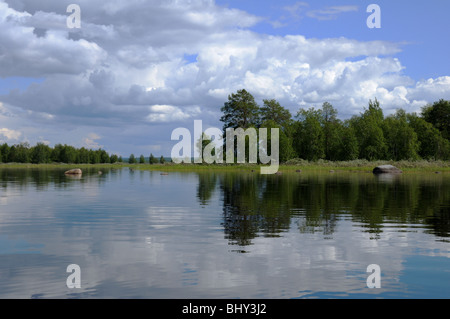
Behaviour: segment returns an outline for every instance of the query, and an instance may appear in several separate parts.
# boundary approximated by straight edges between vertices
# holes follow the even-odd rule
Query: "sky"
[[[152,1],[134,0],[0,0],[0,143],[16,144],[24,142],[34,145],[39,142],[53,146],[58,143],[96,149],[101,148],[112,154],[169,156],[176,141],[171,141],[171,132],[183,126],[193,132],[195,120],[203,120],[203,128],[222,127],[220,110],[230,94],[242,89],[249,91],[261,106],[263,99],[276,99],[294,115],[302,108],[319,107],[327,101],[338,110],[340,118],[345,119],[362,112],[370,99],[378,99],[386,116],[401,108],[409,112],[419,112],[423,106],[441,99],[450,99],[450,40],[450,25],[446,22],[450,7],[450,1],[442,0],[416,1],[394,0],[349,1],[187,0]],[[380,7],[381,28],[369,28],[366,21],[372,13],[366,10],[371,3]],[[68,28],[67,19],[73,12],[66,9],[72,3],[80,7],[80,28]]]

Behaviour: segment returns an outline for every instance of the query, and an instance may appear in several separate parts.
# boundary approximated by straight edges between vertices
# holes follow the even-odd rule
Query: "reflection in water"
[[[328,174],[308,173],[265,176],[255,173],[172,173],[165,177],[158,172],[123,169],[117,170],[85,170],[80,180],[73,180],[64,175],[64,170],[0,169],[0,298],[276,298],[417,297],[450,297],[448,286],[450,264],[449,235],[450,175],[402,175],[390,180],[382,180],[371,174],[341,173]],[[366,267],[371,263],[380,264],[383,273],[382,290],[368,290],[366,286]],[[66,287],[66,266],[77,263],[82,269],[82,290],[71,290]]]
[[[351,218],[352,222],[359,223],[377,239],[387,223],[410,224],[424,224],[429,232],[439,237],[448,238],[450,233],[450,188],[449,179],[426,176],[390,176],[386,175],[375,176],[371,174],[305,174],[286,174],[282,176],[267,176],[249,173],[237,174],[218,174],[199,173],[198,198],[201,204],[205,205],[218,184],[223,201],[223,225],[226,236],[230,243],[242,246],[250,245],[253,238],[258,236],[277,237],[283,232],[289,230],[294,219],[300,232],[305,233],[322,232],[325,238],[332,238],[339,218]]]

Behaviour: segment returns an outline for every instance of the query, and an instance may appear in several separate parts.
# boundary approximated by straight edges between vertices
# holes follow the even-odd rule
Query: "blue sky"
[[[241,9],[267,19],[251,28],[256,32],[276,35],[301,34],[310,38],[327,38],[344,37],[364,41],[379,40],[390,41],[402,44],[402,52],[397,54],[405,66],[404,73],[416,79],[435,77],[445,74],[450,74],[450,61],[449,57],[450,47],[450,25],[448,21],[448,15],[450,11],[450,1],[440,0],[421,1],[413,0],[399,0],[359,1],[353,0],[345,1],[325,0],[313,1],[298,1],[282,0],[278,1],[262,0],[217,0],[217,4],[229,7]],[[366,21],[370,13],[366,12],[367,6],[373,3],[381,7],[382,29],[369,29],[366,25]],[[356,6],[358,11],[350,11],[334,15],[324,16],[322,20],[308,16],[307,12],[324,10],[324,9],[339,6]],[[288,10],[296,6],[298,3],[297,17]],[[272,23],[276,21],[280,23],[280,27],[274,27]]]
[[[14,144],[23,142],[48,144],[65,143],[79,147],[100,148],[125,156],[142,154],[169,155],[174,143],[170,138],[173,130],[179,127],[193,128],[193,120],[202,120],[205,127],[222,127],[220,109],[230,94],[244,88],[254,95],[259,104],[264,99],[276,99],[294,114],[301,108],[319,107],[327,100],[337,109],[341,118],[347,118],[362,111],[370,99],[378,98],[386,115],[400,108],[417,113],[423,106],[443,98],[450,99],[449,24],[450,1],[439,0],[421,1],[342,1],[192,0],[188,1],[92,0],[0,0],[0,142]],[[68,29],[66,6],[75,2],[81,7],[81,29]],[[366,8],[373,2],[381,7],[381,29],[369,29],[366,24],[367,16]]]

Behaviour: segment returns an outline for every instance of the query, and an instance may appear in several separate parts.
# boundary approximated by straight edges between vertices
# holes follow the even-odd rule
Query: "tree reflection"
[[[243,173],[199,174],[198,198],[202,205],[206,205],[212,193],[218,185],[223,203],[223,225],[225,236],[231,245],[247,246],[252,244],[253,239],[260,236],[271,237],[281,236],[283,232],[295,227],[302,233],[322,234],[326,238],[332,238],[341,219],[349,220],[366,229],[373,239],[381,238],[386,224],[393,223],[406,225],[423,224],[428,232],[440,237],[450,237],[450,178],[446,176],[407,175],[388,180],[380,180],[371,174],[325,174],[321,173],[301,174],[285,174],[281,176],[270,176],[244,172]]]
[[[205,172],[203,173],[199,173],[198,176],[199,180],[197,188],[197,197],[201,205],[206,205],[208,204],[215,189],[217,184],[217,175],[214,173]]]
[[[22,168],[15,169],[9,168],[4,169],[0,169],[0,188],[6,189],[10,183],[19,189],[26,189],[29,187],[33,187],[39,191],[46,191],[49,187],[62,188],[68,188],[77,183],[85,184],[92,183],[93,178],[97,179],[99,183],[105,181],[109,173],[116,171],[109,169],[102,169],[102,174],[98,173],[98,169],[94,168],[87,168],[83,169],[83,175],[74,177],[63,173],[68,169],[50,169],[38,168],[34,169]]]

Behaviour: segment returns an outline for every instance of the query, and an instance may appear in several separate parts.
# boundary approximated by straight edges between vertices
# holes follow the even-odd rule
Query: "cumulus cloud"
[[[106,53],[95,43],[82,39],[75,41],[68,38],[68,29],[61,26],[65,26],[65,19],[53,13],[46,13],[38,12],[34,16],[27,12],[20,12],[10,8],[6,2],[0,2],[0,40],[2,44],[0,51],[0,76],[4,77],[15,76],[23,76],[27,77],[42,76],[58,73],[76,74],[101,62]],[[33,22],[37,22],[35,27],[42,27],[41,20],[46,20],[46,25],[53,28],[47,30],[45,36],[40,37],[34,33]]]
[[[149,145],[149,140],[137,142],[145,129],[154,132],[151,145],[164,144],[164,138],[160,136],[167,133],[166,139],[170,144],[170,127],[200,119],[219,127],[220,109],[229,94],[246,87],[259,101],[265,98],[276,98],[294,113],[301,107],[319,106],[325,101],[329,101],[345,116],[358,113],[369,100],[377,97],[388,112],[400,107],[416,112],[425,104],[441,98],[450,98],[449,76],[417,81],[403,75],[404,65],[394,56],[403,49],[399,44],[382,41],[358,41],[346,38],[315,39],[297,35],[272,36],[255,32],[248,29],[260,22],[261,18],[240,10],[218,6],[213,0],[171,1],[88,1],[80,0],[82,27],[78,29],[67,29],[65,8],[73,1],[0,0],[0,77],[20,76],[45,78],[23,90],[14,90],[0,97],[0,101],[8,105],[7,111],[34,123],[36,127],[45,122],[47,131],[69,131],[82,126],[89,132],[101,132],[103,144],[109,146],[106,135],[121,131],[141,145]],[[316,18],[331,18],[339,14],[356,10],[354,6],[334,6],[315,12]],[[304,1],[284,9],[294,14],[313,12]],[[97,139],[86,137],[83,144],[98,147]],[[196,56],[191,61],[185,56]],[[64,136],[59,132],[50,135]]]
[[[11,130],[7,128],[0,128],[0,135],[4,136],[9,141],[14,140],[18,140],[22,134],[21,133],[21,132],[15,130]]]
[[[89,133],[88,136],[83,139],[83,143],[82,146],[88,149],[96,149],[103,148],[103,146],[98,143],[97,140],[101,139],[101,137],[95,133]]]

